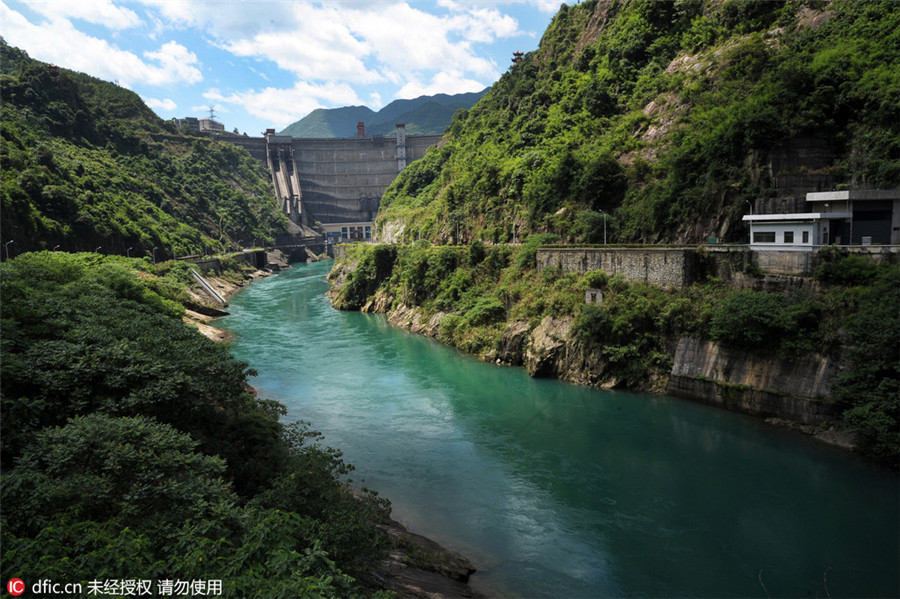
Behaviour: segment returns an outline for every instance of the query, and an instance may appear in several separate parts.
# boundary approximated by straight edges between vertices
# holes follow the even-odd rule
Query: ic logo
[[[17,578],[12,578],[14,579],[10,579],[7,585],[7,589],[10,594],[14,596],[18,596],[24,593],[25,588],[25,584],[22,580]]]

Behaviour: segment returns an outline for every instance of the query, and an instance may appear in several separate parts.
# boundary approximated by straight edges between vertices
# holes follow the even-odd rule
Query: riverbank
[[[235,312],[222,323],[238,335],[232,345],[234,356],[259,368],[253,385],[288,407],[289,417],[306,416],[355,467],[353,480],[394,500],[394,517],[413,530],[469,557],[480,570],[470,578],[473,588],[491,597],[751,596],[759,592],[759,569],[772,596],[826,596],[821,584],[823,567],[832,566],[827,578],[832,595],[892,596],[896,534],[896,479],[851,455],[730,412],[663,396],[597,389],[529,377],[525,369],[496,367],[420,335],[411,335],[387,322],[385,316],[334,310],[324,296],[329,264],[302,265],[255,284],[231,300]]]
[[[338,309],[383,313],[394,326],[430,337],[491,363],[524,367],[532,377],[557,379],[590,387],[644,391],[673,395],[758,417],[762,420],[810,435],[819,441],[895,463],[898,454],[895,408],[890,395],[876,390],[884,380],[888,388],[900,378],[889,356],[897,353],[888,338],[866,336],[872,322],[886,322],[890,331],[900,327],[885,305],[900,305],[892,288],[899,267],[825,252],[816,278],[779,290],[737,288],[712,277],[682,287],[634,282],[597,270],[574,274],[554,268],[535,269],[536,246],[430,246],[421,243],[410,246],[350,247],[329,274],[329,297]]]
[[[464,555],[449,550],[432,540],[409,531],[402,524],[388,517],[380,526],[389,541],[389,547],[384,559],[370,570],[371,580],[382,589],[395,592],[399,599],[478,599],[484,597],[469,587],[469,577],[477,570]],[[208,275],[203,277],[217,293],[227,300],[251,283],[271,276],[291,267],[281,252],[270,252],[267,258],[267,269],[240,268],[240,278],[233,271],[227,276]],[[232,334],[211,324],[217,318],[227,315],[228,311],[214,308],[203,295],[200,286],[196,285],[189,290],[191,301],[198,306],[203,306],[203,312],[187,309],[184,320],[195,327],[206,337],[218,342],[226,342],[234,338]]]

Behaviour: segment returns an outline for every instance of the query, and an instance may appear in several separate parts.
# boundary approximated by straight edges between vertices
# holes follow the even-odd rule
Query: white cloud
[[[449,64],[473,77],[491,81],[500,75],[497,66],[476,49],[476,45],[493,43],[497,39],[521,34],[516,20],[493,6],[484,6],[447,0],[440,3],[436,15],[421,9],[417,5],[398,1],[362,2],[358,0],[343,2],[259,2],[229,3],[226,10],[220,3],[206,2],[183,3],[166,0],[144,0],[145,4],[155,6],[162,17],[175,27],[201,27],[217,46],[237,56],[269,61],[304,80],[343,82],[355,85],[368,85],[388,82],[400,86],[442,70]]]
[[[424,84],[417,81],[412,81],[403,86],[397,93],[397,99],[412,99],[424,95],[434,95],[439,93],[454,94],[482,91],[487,85],[478,81],[467,78],[458,73],[446,72],[441,72],[434,75],[430,83]]]
[[[562,3],[558,0],[532,0],[531,3],[538,7],[541,12],[547,13],[554,14],[559,11],[560,7]]]
[[[177,104],[172,100],[167,98],[165,99],[159,99],[147,97],[142,97],[143,100],[150,108],[168,111],[173,111],[177,108]]]
[[[489,23],[477,23],[479,13],[468,10],[462,13],[454,10],[450,16],[440,16],[423,12],[403,2],[374,10],[345,10],[344,17],[355,33],[363,39],[367,49],[382,65],[388,77],[408,81],[419,78],[419,74],[443,70],[449,65],[475,76],[492,79],[499,75],[496,66],[473,49],[473,42],[483,42],[496,36],[498,31],[507,32],[515,30],[515,22],[510,23],[502,18],[494,18],[498,11],[490,11]]]
[[[0,20],[3,24],[3,35],[9,44],[26,50],[33,58],[106,79],[115,80],[128,87],[140,82],[155,85],[160,85],[185,82],[194,84],[202,79],[196,56],[181,45],[174,42],[165,43],[158,51],[144,53],[151,62],[143,60],[134,53],[119,48],[102,39],[89,36],[75,29],[71,22],[65,19],[52,19],[36,25],[31,23],[20,14],[0,2]]]
[[[210,101],[238,106],[249,113],[262,119],[276,128],[282,128],[298,120],[313,110],[328,106],[355,105],[362,103],[352,88],[347,83],[328,83],[317,85],[306,82],[298,82],[290,89],[266,88],[260,91],[252,90],[231,93],[227,96],[217,89],[210,89],[202,95]]]
[[[198,62],[196,55],[183,46],[171,40],[162,46],[159,51],[143,53],[146,57],[160,63],[161,67],[148,66],[147,73],[152,79],[148,83],[167,83],[175,81],[190,83],[195,83],[202,80],[202,74],[196,66]]]
[[[32,1],[27,5],[33,10],[52,20],[73,18],[100,25],[116,30],[131,28],[141,24],[141,20],[135,12],[127,8],[113,5],[112,0],[104,0],[48,1]]]

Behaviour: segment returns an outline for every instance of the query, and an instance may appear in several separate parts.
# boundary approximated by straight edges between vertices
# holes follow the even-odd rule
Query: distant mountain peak
[[[280,134],[306,138],[326,138],[355,137],[357,133],[357,123],[364,122],[366,136],[379,135],[394,135],[396,123],[406,123],[408,134],[442,134],[457,110],[470,108],[487,92],[487,88],[483,91],[450,95],[440,94],[409,99],[395,100],[377,112],[365,106],[349,106],[331,109],[316,109],[302,119],[286,127]]]

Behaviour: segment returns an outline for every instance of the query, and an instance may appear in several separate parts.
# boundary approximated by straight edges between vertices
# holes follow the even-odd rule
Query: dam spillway
[[[396,138],[383,136],[348,138],[295,138],[277,135],[271,129],[262,138],[226,137],[222,139],[243,147],[254,157],[264,163],[270,170],[279,204],[292,221],[301,224],[322,223],[328,232],[343,223],[371,223],[377,212],[384,191],[408,164],[424,156],[428,149],[440,141],[442,135],[427,135],[407,136],[403,125],[398,125]]]

